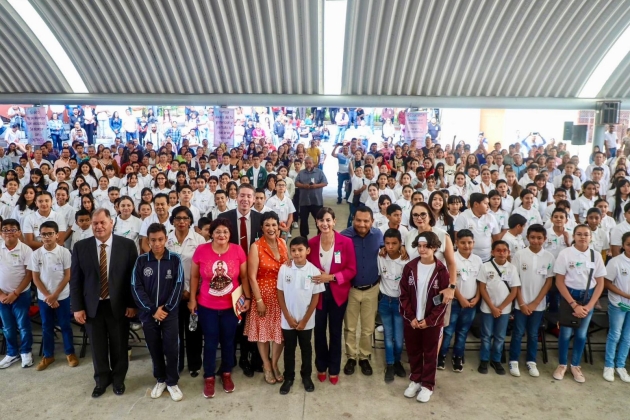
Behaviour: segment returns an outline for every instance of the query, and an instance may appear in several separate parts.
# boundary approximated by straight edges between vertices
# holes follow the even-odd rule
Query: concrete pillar
[[[593,144],[593,148],[598,145],[600,151],[604,152],[604,134],[606,130],[607,125],[594,125],[593,141],[592,146]]]

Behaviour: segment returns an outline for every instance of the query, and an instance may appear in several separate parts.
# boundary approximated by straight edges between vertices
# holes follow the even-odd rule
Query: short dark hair
[[[301,246],[299,245],[305,246],[308,250],[310,247],[307,238],[302,236],[297,236],[292,239],[290,243],[290,247],[297,246]]]
[[[255,187],[251,184],[245,183],[243,183],[239,185],[237,192],[239,194],[242,189],[248,189],[255,193]]]
[[[152,223],[147,229],[147,238],[153,233],[157,233],[162,232],[167,237],[167,233],[166,229],[163,224],[159,223],[155,222],[157,223]]]
[[[276,221],[279,225],[280,222],[279,217],[277,213],[273,211],[269,211],[267,212],[266,212],[261,215],[261,219],[260,221],[261,227],[264,225],[265,221],[272,219]]]
[[[356,212],[369,213],[372,220],[374,217],[372,209],[364,205],[360,205],[356,210]]]
[[[390,228],[388,229],[387,229],[383,235],[383,239],[388,238],[395,238],[402,242],[402,238],[399,230]]]
[[[185,212],[188,218],[189,216],[190,220],[190,226],[194,226],[194,217],[191,211],[188,207],[181,205],[176,207],[175,207],[171,213],[171,216],[169,217],[169,221],[173,226],[174,224],[176,214],[183,212]]]
[[[153,201],[154,203],[156,202],[158,198],[162,198],[166,199],[166,200],[168,204],[168,195],[164,193],[158,193],[153,197]]]
[[[386,200],[390,202],[390,206],[392,202],[392,201],[390,197],[388,195],[384,194],[379,197],[378,202],[379,207],[384,204],[384,203]]]
[[[475,203],[481,203],[486,199],[489,197],[485,194],[481,193],[471,193],[469,199],[469,204],[471,209]]]
[[[55,233],[58,233],[59,232],[59,228],[58,224],[54,221],[46,221],[42,223],[40,227],[40,231],[44,228],[48,228],[53,229]]]
[[[511,215],[508,219],[508,225],[509,229],[513,229],[517,227],[518,226],[523,226],[527,224],[527,219],[523,215],[515,213]]]
[[[401,211],[402,213],[402,208],[397,204],[392,204],[387,208],[386,213],[389,216],[393,214],[393,213],[397,211]]]
[[[21,230],[19,221],[15,219],[7,219],[2,221],[2,227],[7,226],[13,226],[17,228],[19,230]]]
[[[468,237],[472,238],[474,241],[474,235],[472,231],[468,229],[462,229],[457,232],[457,240],[459,240],[463,238]]]
[[[527,230],[527,236],[528,236],[532,233],[541,233],[546,240],[547,234],[545,227],[541,224],[531,224]]]
[[[91,212],[84,208],[82,208],[75,212],[75,221],[78,221],[78,218],[81,216],[89,216],[91,220],[92,215]]]
[[[507,242],[503,240],[497,240],[492,243],[492,245],[491,249],[494,251],[497,246],[502,245],[506,246],[508,249],[509,251],[509,246]]]

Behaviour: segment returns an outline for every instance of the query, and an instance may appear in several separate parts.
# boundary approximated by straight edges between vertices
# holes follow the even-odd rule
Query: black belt
[[[379,282],[378,280],[372,284],[368,285],[360,286],[354,286],[352,287],[358,290],[366,290],[370,289],[379,284]]]

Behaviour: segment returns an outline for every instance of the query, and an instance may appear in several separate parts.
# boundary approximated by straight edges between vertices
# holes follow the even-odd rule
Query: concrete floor
[[[61,346],[57,344],[57,355],[62,357],[44,372],[36,372],[35,368],[23,369],[17,364],[0,372],[0,418],[4,420],[36,418],[73,419],[199,419],[217,416],[226,419],[349,419],[390,419],[427,417],[438,419],[539,419],[578,418],[629,419],[625,407],[630,386],[617,379],[614,383],[605,382],[601,376],[603,367],[603,352],[594,353],[594,366],[584,363],[583,368],[587,381],[584,385],[574,382],[570,374],[561,383],[550,377],[557,364],[557,350],[549,350],[549,364],[543,364],[539,353],[540,378],[530,378],[521,365],[523,377],[499,376],[492,372],[485,376],[477,373],[478,351],[467,351],[465,371],[458,374],[448,369],[437,373],[437,387],[430,402],[424,405],[402,396],[409,380],[398,378],[389,386],[383,382],[384,350],[376,350],[373,357],[374,376],[364,377],[359,370],[352,376],[341,375],[338,386],[316,382],[316,392],[306,393],[298,381],[288,396],[279,395],[279,385],[267,385],[260,374],[247,379],[237,367],[233,375],[237,390],[232,394],[222,393],[218,383],[215,399],[207,400],[202,397],[202,379],[183,374],[179,384],[185,398],[179,403],[172,402],[166,392],[159,400],[152,400],[149,395],[154,382],[150,358],[145,348],[134,348],[126,383],[127,390],[124,396],[115,396],[110,387],[100,399],[92,399],[93,373],[89,350],[79,367],[73,369],[66,366]],[[344,229],[348,211],[347,205],[336,206],[336,165],[331,158],[325,168],[330,182],[324,200],[337,211],[338,230]],[[599,334],[597,341],[605,341],[605,335]],[[40,349],[36,343],[34,353]]]

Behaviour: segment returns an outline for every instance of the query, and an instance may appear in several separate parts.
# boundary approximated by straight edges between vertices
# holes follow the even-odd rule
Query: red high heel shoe
[[[329,376],[329,380],[331,384],[336,385],[338,384],[339,378],[338,376]]]
[[[318,372],[317,375],[318,380],[323,383],[326,379],[326,373],[324,372],[325,373]]]

